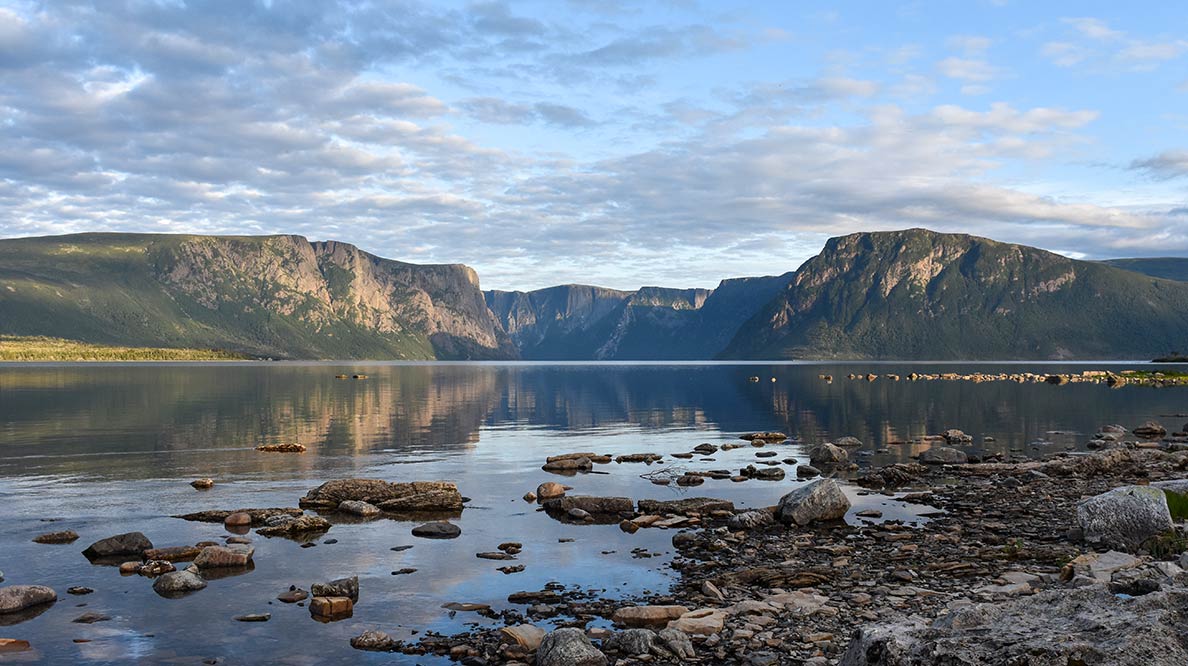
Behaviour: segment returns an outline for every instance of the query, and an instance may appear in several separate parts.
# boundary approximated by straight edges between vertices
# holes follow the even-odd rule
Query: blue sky
[[[413,262],[464,262],[477,268],[485,287],[526,289],[573,281],[622,288],[650,285],[713,287],[723,277],[785,272],[816,253],[829,235],[919,226],[1036,245],[1082,258],[1188,254],[1188,9],[1178,3],[1032,2],[619,2],[607,0],[532,2],[142,2],[0,2],[0,237],[96,231],[290,233],[353,242],[376,254]]]

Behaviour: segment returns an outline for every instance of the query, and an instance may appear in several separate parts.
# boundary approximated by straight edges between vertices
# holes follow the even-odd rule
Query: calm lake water
[[[503,610],[509,593],[559,582],[616,597],[663,590],[670,584],[671,530],[646,529],[627,536],[615,526],[559,524],[519,498],[546,479],[574,486],[573,493],[668,499],[690,496],[721,497],[745,506],[768,506],[798,484],[791,465],[785,481],[709,481],[688,491],[653,485],[639,475],[669,463],[597,465],[605,473],[559,478],[539,469],[546,456],[570,451],[677,453],[705,442],[720,444],[752,430],[783,430],[801,441],[776,446],[781,456],[804,459],[807,445],[845,435],[857,436],[871,454],[856,458],[863,464],[908,460],[914,448],[887,443],[959,427],[976,438],[969,450],[1034,455],[1082,448],[1100,423],[1135,425],[1152,418],[1178,430],[1188,418],[1188,390],[986,383],[848,381],[850,372],[1080,371],[1105,365],[701,364],[244,364],[0,365],[0,568],[7,584],[47,584],[58,590],[59,602],[18,625],[0,615],[0,636],[30,640],[36,652],[0,656],[0,662],[111,663],[384,663],[443,663],[432,658],[356,652],[348,639],[368,629],[381,629],[400,639],[425,631],[452,633],[487,619],[443,610],[443,602],[479,602]],[[181,599],[159,598],[146,577],[121,577],[113,566],[92,566],[79,552],[95,539],[140,530],[161,547],[226,537],[222,525],[185,522],[168,516],[200,510],[297,505],[298,498],[326,479],[453,480],[471,501],[457,522],[464,534],[451,541],[412,538],[413,522],[386,519],[335,526],[313,548],[253,535],[256,568]],[[326,624],[313,621],[306,609],[274,601],[288,586],[358,574],[362,593],[352,619]],[[756,461],[756,449],[747,447],[678,463],[687,469],[737,469]],[[523,542],[523,573],[503,575],[497,562],[474,558],[506,541]],[[892,498],[851,493],[857,509],[879,507],[890,517],[915,518]],[[72,545],[32,544],[37,534],[66,528],[82,537]],[[302,442],[309,450],[302,455],[258,453],[259,443]],[[89,610],[112,618],[89,626],[70,621]],[[208,475],[219,482],[211,491],[194,491],[187,482]],[[271,622],[236,623],[234,615],[272,612]],[[70,596],[64,590],[78,584],[96,589],[90,596]],[[366,373],[366,380],[335,380],[338,373]],[[634,548],[646,548],[660,557],[633,558]],[[392,576],[392,570],[416,567],[415,574]],[[831,385],[817,378],[821,372],[836,377]]]

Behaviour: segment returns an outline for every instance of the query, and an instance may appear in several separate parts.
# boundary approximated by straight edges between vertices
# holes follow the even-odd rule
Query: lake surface
[[[562,478],[540,470],[546,456],[572,451],[677,453],[703,443],[735,442],[742,431],[780,430],[800,440],[776,446],[781,456],[804,460],[807,446],[848,434],[860,438],[869,454],[856,456],[862,465],[909,459],[918,447],[887,444],[958,427],[976,438],[969,451],[1037,455],[1081,449],[1100,423],[1119,423],[1131,427],[1153,418],[1176,430],[1188,419],[1188,390],[1136,387],[846,380],[853,373],[1068,371],[1108,367],[1102,364],[548,364],[0,364],[0,568],[7,584],[45,584],[56,588],[60,600],[42,614],[12,626],[0,615],[0,636],[30,640],[36,652],[0,656],[1,662],[116,663],[444,663],[433,658],[356,652],[348,639],[370,628],[408,639],[414,631],[452,633],[489,621],[472,613],[451,614],[440,606],[448,601],[487,603],[504,610],[508,593],[560,582],[616,598],[663,590],[671,583],[671,530],[645,529],[628,536],[615,526],[571,525],[554,521],[520,498],[545,480],[558,480],[585,494],[667,499],[698,495],[730,499],[743,506],[769,506],[798,484],[793,465],[784,481],[713,481],[689,490],[655,486],[639,475],[676,462],[686,469],[737,469],[757,461],[751,446],[685,461],[595,466],[601,473]],[[454,481],[471,501],[457,522],[464,534],[451,541],[412,538],[413,522],[387,519],[337,524],[312,547],[252,535],[256,568],[181,599],[162,599],[151,590],[151,580],[88,563],[80,551],[95,539],[141,530],[159,547],[223,539],[223,526],[182,521],[168,516],[200,510],[297,505],[297,499],[324,480],[349,477]],[[307,609],[274,601],[289,586],[358,574],[362,593],[352,619],[326,624],[312,621]],[[522,573],[505,575],[495,570],[509,563],[474,558],[506,541],[523,542]],[[881,508],[888,518],[915,519],[908,508],[885,496],[851,492],[856,508]],[[34,545],[33,536],[67,528],[82,536],[72,545]],[[262,443],[306,444],[305,454],[264,454],[253,449]],[[89,626],[70,622],[89,610],[112,618]],[[234,615],[272,612],[271,622],[236,623]],[[194,491],[188,481],[209,475],[218,481],[210,491]],[[78,584],[96,589],[88,596],[70,596],[64,590]],[[365,380],[337,380],[339,373],[366,373]],[[634,558],[634,548],[645,548],[659,557]],[[418,572],[394,577],[390,572],[408,567]]]

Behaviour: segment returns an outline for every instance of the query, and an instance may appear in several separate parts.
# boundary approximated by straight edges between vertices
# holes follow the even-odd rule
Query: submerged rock
[[[1171,530],[1173,526],[1165,494],[1162,489],[1145,486],[1124,486],[1081,501],[1077,504],[1076,515],[1083,537],[1087,543],[1122,550],[1133,551],[1149,539]]]
[[[803,526],[815,521],[842,519],[850,507],[850,502],[835,479],[822,479],[807,484],[789,493],[780,499],[775,517],[782,522]]]

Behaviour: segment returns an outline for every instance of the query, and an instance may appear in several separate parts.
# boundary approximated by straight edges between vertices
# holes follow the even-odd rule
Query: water
[[[36,652],[0,657],[4,663],[42,660],[66,663],[245,663],[316,664],[343,662],[441,663],[433,658],[367,654],[349,648],[350,637],[377,628],[403,639],[425,630],[452,633],[488,621],[472,613],[449,614],[440,604],[452,601],[486,603],[503,610],[509,592],[540,589],[552,580],[618,598],[663,590],[672,582],[670,530],[646,529],[628,536],[615,527],[557,523],[519,498],[546,479],[575,486],[573,493],[671,499],[688,495],[726,498],[744,506],[769,506],[798,483],[792,466],[784,482],[709,481],[688,491],[656,486],[638,476],[670,463],[597,466],[604,473],[561,478],[539,470],[546,456],[570,451],[676,453],[706,442],[721,444],[748,430],[782,430],[801,441],[777,446],[781,456],[804,459],[806,446],[847,434],[861,438],[870,454],[856,457],[863,464],[908,460],[916,448],[889,444],[956,426],[976,437],[969,451],[1036,455],[1082,448],[1098,424],[1116,422],[1130,427],[1154,418],[1177,430],[1188,417],[1188,390],[1131,387],[1022,385],[1007,383],[848,381],[847,373],[1002,371],[1003,365],[763,364],[165,364],[0,366],[0,567],[8,584],[47,584],[59,591],[59,601],[39,616],[14,625],[0,615],[0,636],[31,640]],[[211,581],[208,588],[181,599],[158,598],[145,577],[121,577],[113,567],[90,565],[79,552],[93,540],[128,531],[143,531],[159,547],[226,537],[221,525],[185,522],[168,516],[202,509],[289,506],[323,480],[357,476],[397,480],[453,480],[471,501],[459,521],[463,537],[448,542],[412,538],[413,522],[394,520],[336,524],[313,548],[253,535],[256,567],[245,574]],[[361,599],[352,618],[327,625],[312,621],[306,609],[273,601],[285,589],[348,575],[361,577]],[[745,447],[700,460],[669,460],[689,469],[737,469],[755,461],[756,449]],[[524,573],[505,575],[495,569],[509,563],[475,559],[505,541],[522,541]],[[892,498],[851,491],[855,509],[878,507],[889,517],[923,521]],[[73,545],[32,544],[37,533],[72,528],[83,537]],[[260,443],[302,442],[306,454],[264,454],[253,450]],[[1042,372],[1078,371],[1092,366],[1025,364],[1014,369]],[[84,626],[70,621],[87,610],[110,615],[112,620]],[[239,624],[234,615],[272,612],[267,624]],[[208,475],[219,482],[210,492],[194,491],[187,482]],[[64,594],[74,584],[97,590],[82,598]],[[633,558],[631,550],[641,546],[661,557]],[[366,380],[335,380],[339,373],[366,373]],[[391,570],[417,568],[412,575],[392,576]],[[830,385],[817,378],[821,372],[838,378]]]

